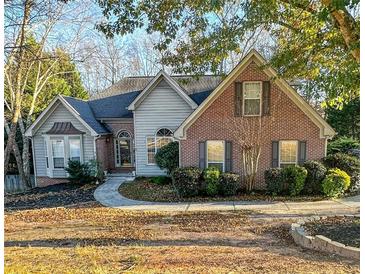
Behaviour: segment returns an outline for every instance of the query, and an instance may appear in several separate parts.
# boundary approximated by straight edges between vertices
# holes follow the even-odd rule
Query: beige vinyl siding
[[[162,80],[150,93],[137,108],[134,113],[135,142],[136,164],[136,174],[139,176],[155,176],[165,174],[157,165],[147,165],[147,149],[146,147],[147,137],[154,136],[157,130],[161,128],[168,128],[173,131],[180,125],[193,110],[180,95],[178,95],[176,91],[172,89],[166,81]]]
[[[44,133],[51,129],[55,122],[70,122],[78,129],[86,133],[82,137],[82,150],[84,162],[88,161],[95,158],[94,147],[94,138],[86,127],[64,106],[60,103],[55,109],[48,117],[44,122],[37,130],[33,136],[34,144],[35,159],[37,176],[47,176],[44,142]],[[50,170],[52,177],[66,177],[66,172],[61,169],[57,169],[53,170]],[[51,153],[52,152],[48,151],[49,157],[49,161],[52,161]]]

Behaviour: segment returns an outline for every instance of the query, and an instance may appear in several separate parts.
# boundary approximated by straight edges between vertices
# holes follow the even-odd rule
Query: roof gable
[[[186,131],[199,117],[229,85],[233,83],[240,73],[253,61],[259,66],[263,66],[267,63],[263,57],[255,50],[251,50],[229,74],[201,104],[191,114],[180,126],[175,132],[174,136],[179,139],[186,139]],[[329,124],[305,101],[284,79],[279,78],[275,70],[269,66],[266,66],[263,70],[269,77],[273,78],[275,83],[320,129],[321,131],[321,137],[334,137],[335,132]]]
[[[54,99],[42,113],[37,118],[30,127],[26,130],[25,135],[28,136],[33,136],[33,130],[40,127],[47,119],[53,112],[58,105],[61,104],[77,119],[90,131],[91,135],[96,136],[102,134],[106,134],[110,132],[101,124],[95,118],[87,102],[75,98],[69,97],[64,97],[58,94]]]
[[[162,80],[165,80],[180,97],[193,109],[197,109],[197,104],[189,97],[179,85],[179,84],[174,81],[170,76],[163,71],[161,70],[149,83],[140,94],[136,97],[134,101],[129,105],[128,110],[136,110],[141,103],[154,89]]]

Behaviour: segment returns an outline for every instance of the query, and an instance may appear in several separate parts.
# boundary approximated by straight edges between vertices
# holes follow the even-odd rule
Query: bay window
[[[208,141],[206,142],[207,150],[207,167],[215,167],[219,169],[219,170],[223,172],[224,170],[224,154],[225,156],[224,147],[224,141]]]
[[[81,142],[80,137],[76,136],[78,137],[69,137],[69,156],[70,160],[74,161],[78,161],[81,162]]]
[[[298,141],[280,141],[279,144],[279,167],[283,168],[284,167],[297,164],[298,146]]]
[[[64,141],[63,137],[62,139],[58,138],[51,138],[52,155],[53,159],[53,167],[56,168],[64,168],[65,166],[65,156]]]
[[[244,115],[249,116],[257,116],[261,115],[261,99],[262,83],[260,82],[244,82],[243,85],[243,107]]]

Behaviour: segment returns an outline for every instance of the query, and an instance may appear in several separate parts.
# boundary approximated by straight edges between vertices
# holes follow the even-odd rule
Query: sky
[[[85,88],[91,93],[96,93],[101,91],[126,76],[155,75],[161,68],[171,74],[172,68],[160,65],[161,54],[153,48],[153,45],[159,38],[158,34],[148,35],[145,30],[139,29],[134,32],[123,37],[117,36],[110,40],[106,38],[104,34],[96,30],[94,25],[104,20],[101,8],[97,4],[95,0],[75,0],[62,5],[60,0],[57,7],[53,5],[51,9],[59,11],[59,16],[56,22],[47,38],[47,50],[51,50],[55,48],[60,47],[70,54],[80,73]],[[40,40],[45,28],[43,23],[33,24],[34,31]],[[227,61],[226,68],[228,71],[235,66],[238,61],[237,56],[233,56],[231,61]],[[43,13],[47,8],[46,3],[45,8],[41,8]],[[262,40],[266,43],[267,39],[262,38]],[[45,2],[53,0],[41,0]]]

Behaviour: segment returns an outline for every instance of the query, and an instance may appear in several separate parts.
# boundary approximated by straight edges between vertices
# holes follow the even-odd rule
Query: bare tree
[[[61,19],[65,11],[66,2],[48,0],[46,1],[25,0],[8,2],[4,13],[9,15],[8,34],[15,33],[17,34],[9,35],[7,41],[4,72],[5,76],[5,105],[6,109],[5,122],[5,129],[8,137],[5,152],[4,172],[6,175],[10,157],[10,153],[13,152],[17,163],[18,170],[23,182],[30,186],[30,164],[29,162],[30,150],[29,138],[25,136],[25,132],[32,122],[33,115],[40,95],[49,81],[56,75],[62,73],[70,73],[71,71],[60,72],[53,69],[59,61],[59,57],[54,49],[53,54],[45,54],[45,48],[51,44],[55,45],[55,41],[50,42],[51,36],[51,32],[55,26]],[[30,86],[30,81],[34,81],[30,96],[30,102],[26,109],[24,99],[26,89]],[[15,139],[17,130],[20,131],[22,138],[22,154]],[[37,47],[32,47],[29,43],[29,37],[32,35],[37,37]],[[16,37],[15,41],[11,41],[11,37]],[[45,68],[45,62],[48,62]],[[30,79],[31,74],[34,77]],[[17,11],[13,10],[16,7]]]

